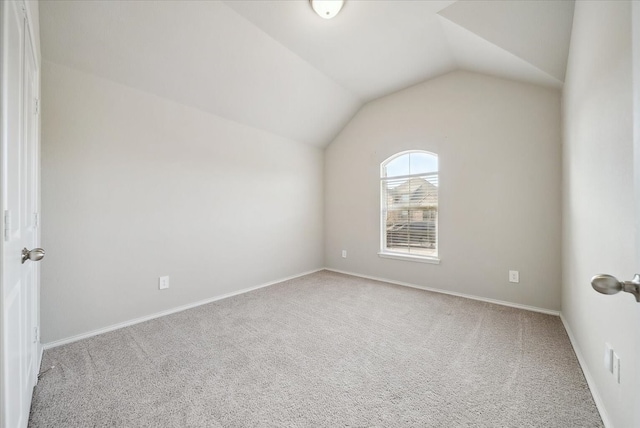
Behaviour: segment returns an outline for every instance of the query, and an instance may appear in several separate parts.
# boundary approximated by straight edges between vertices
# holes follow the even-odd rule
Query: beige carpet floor
[[[603,426],[565,330],[557,317],[323,271],[300,278],[46,351],[42,367],[55,366],[35,388],[30,427],[459,427],[599,427]]]

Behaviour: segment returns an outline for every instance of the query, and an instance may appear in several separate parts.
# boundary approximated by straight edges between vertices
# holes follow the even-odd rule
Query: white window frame
[[[438,215],[435,223],[436,245],[436,255],[432,256],[406,253],[387,249],[387,195],[385,184],[389,179],[396,179],[422,177],[426,173],[417,173],[404,176],[388,177],[384,177],[385,166],[397,158],[413,153],[417,153],[426,154],[438,158],[438,183],[439,181],[439,156],[435,153],[423,150],[409,150],[397,153],[384,160],[380,165],[379,177],[380,181],[380,249],[378,253],[379,257],[417,262],[435,264],[440,264],[439,251],[439,243],[440,239],[439,232],[439,210],[440,190],[438,184]]]

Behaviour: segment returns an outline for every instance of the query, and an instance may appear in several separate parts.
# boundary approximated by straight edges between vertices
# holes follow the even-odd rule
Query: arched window
[[[406,258],[434,262],[438,262],[438,195],[439,191],[438,170],[438,158],[436,154],[424,151],[406,151],[394,155],[381,164],[381,251],[380,256]]]

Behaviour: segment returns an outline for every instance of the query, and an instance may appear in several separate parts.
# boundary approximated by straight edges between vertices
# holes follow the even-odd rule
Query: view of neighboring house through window
[[[437,260],[438,256],[438,158],[436,154],[423,151],[409,151],[396,154],[381,164],[381,255],[409,256]]]

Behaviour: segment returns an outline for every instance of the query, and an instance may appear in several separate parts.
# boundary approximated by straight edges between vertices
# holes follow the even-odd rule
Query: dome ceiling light
[[[311,5],[315,12],[321,17],[325,19],[330,19],[334,17],[339,13],[343,6],[345,0],[310,0]]]

